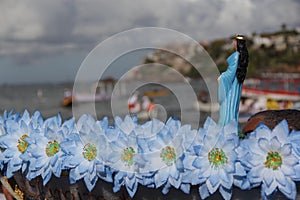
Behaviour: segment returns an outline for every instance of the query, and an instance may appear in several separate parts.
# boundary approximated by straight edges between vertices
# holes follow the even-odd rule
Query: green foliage
[[[211,56],[215,58],[219,58],[219,57],[223,56],[224,52],[223,47],[226,43],[226,40],[222,39],[218,39],[218,40],[213,41],[210,46],[209,46],[207,50],[210,54]]]
[[[282,30],[272,33],[263,33],[261,34],[253,33],[252,37],[248,37],[247,42],[249,57],[247,77],[256,77],[265,72],[299,72],[300,60],[300,34],[294,30],[286,30],[286,28],[283,24]],[[147,56],[144,60],[144,63],[160,63],[172,67],[178,67],[179,65],[183,75],[193,78],[198,78],[201,76],[198,71],[187,62],[180,59],[179,60],[177,55],[159,50],[156,50],[151,56]],[[231,54],[235,51],[231,39],[228,38],[224,39],[217,39],[203,45],[205,49],[217,66],[220,72],[227,70],[227,64],[226,60],[230,54]],[[184,50],[187,54],[192,55],[193,64],[196,64],[200,66],[206,66],[211,64],[209,63],[205,63],[205,59],[203,59],[203,55],[195,50],[194,52],[190,52],[184,45],[177,45],[172,48],[179,50]],[[272,41],[271,45],[266,43],[259,46],[253,40],[254,37],[262,37],[267,40]],[[190,71],[184,69],[190,69]]]

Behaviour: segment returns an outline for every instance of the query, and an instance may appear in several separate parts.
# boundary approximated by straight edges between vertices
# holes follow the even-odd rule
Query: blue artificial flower
[[[162,191],[164,194],[168,193],[171,186],[178,188],[189,194],[190,184],[182,181],[183,174],[182,173],[184,170],[182,161],[184,156],[185,151],[190,148],[194,138],[196,137],[196,131],[191,129],[190,125],[181,126],[180,120],[175,120],[172,118],[170,118],[164,127],[160,127],[159,131],[153,139],[149,139],[148,143],[149,147],[149,152],[147,156],[148,163],[147,170],[155,172],[154,176],[155,186],[156,188],[163,187]]]
[[[80,117],[77,123],[77,128],[78,132],[73,133],[71,137],[60,145],[62,149],[68,155],[64,162],[64,167],[70,168],[70,175],[69,173],[70,183],[72,184],[79,180],[83,178],[86,185],[90,192],[94,187],[97,182],[99,176],[107,181],[111,181],[112,180],[110,171],[105,165],[108,153],[108,144],[104,134],[106,128],[108,123],[107,118],[103,119],[103,121],[95,121],[93,117],[89,115],[84,115]]]
[[[263,199],[268,199],[279,190],[289,199],[295,199],[297,191],[295,181],[300,181],[300,131],[293,131],[289,134],[289,128],[285,119],[272,130],[262,124],[244,139],[240,141],[238,137],[236,124],[234,120],[224,127],[217,124],[209,117],[202,128],[193,131],[189,125],[182,126],[179,120],[169,119],[166,124],[156,119],[153,119],[143,124],[137,124],[137,118],[128,116],[123,119],[115,117],[115,127],[109,127],[107,118],[97,122],[91,115],[83,115],[75,125],[74,118],[63,122],[60,115],[44,120],[38,111],[31,116],[27,110],[22,114],[5,111],[0,120],[0,169],[5,171],[5,175],[10,179],[16,171],[21,169],[26,178],[30,180],[40,175],[43,179],[43,185],[48,183],[53,173],[57,177],[61,176],[62,170],[69,170],[70,183],[74,185],[78,180],[83,179],[89,191],[93,190],[99,177],[108,182],[114,182],[113,192],[117,192],[124,186],[132,198],[135,194],[139,184],[149,187],[156,188],[163,187],[162,193],[166,194],[172,186],[186,193],[190,193],[190,185],[199,185],[199,191],[201,198],[205,198],[219,190],[224,199],[230,199],[232,195],[232,186],[235,185],[244,190],[260,186]]]
[[[280,123],[271,131],[266,125],[261,125],[252,132],[249,137],[242,144],[238,149],[239,159],[248,171],[247,177],[252,187],[261,185],[262,195],[264,199],[267,199],[279,189],[288,199],[296,199],[296,186],[293,180],[299,180],[299,176],[296,172],[296,169],[299,169],[299,161],[295,152],[291,139],[289,136],[289,130],[287,122],[285,120]]]
[[[6,130],[6,122],[7,120],[11,120],[18,121],[20,118],[20,113],[16,112],[18,113],[14,113],[12,109],[8,114],[7,111],[4,111],[3,117],[0,116],[0,136],[5,134],[7,133]]]
[[[143,163],[139,157],[138,150],[137,137],[135,129],[141,130],[139,126],[135,120],[129,116],[125,116],[124,122],[120,117],[115,117],[115,127],[112,127],[106,131],[106,135],[110,143],[110,151],[106,165],[113,169],[115,174],[114,179],[114,186],[113,191],[116,192],[120,190],[121,186],[125,186],[130,196],[133,197],[137,190],[138,184],[138,174],[140,170],[141,165],[139,165]]]
[[[237,175],[241,176],[246,173],[243,168],[236,162],[237,156],[235,149],[238,145],[238,136],[235,123],[233,121],[224,127],[217,124],[210,118],[207,118],[203,129],[199,129],[198,135],[196,138],[197,144],[193,143],[194,151],[186,154],[184,160],[184,165],[187,170],[185,174],[193,185],[200,184],[199,188],[199,192],[202,199],[219,190],[224,199],[230,199],[232,194],[232,188],[234,181],[234,176]]]
[[[42,124],[42,118],[39,112],[35,112],[31,118],[29,112],[25,110],[21,118],[11,115],[6,119],[5,124],[5,130],[6,134],[2,135],[0,138],[0,147],[4,150],[0,159],[4,162],[2,163],[7,165],[6,174],[8,178],[12,177],[15,172],[22,168],[22,172],[24,172],[28,165],[28,162],[25,162],[20,156],[28,154],[27,150],[29,145],[28,140],[32,134],[38,133],[40,132],[40,128]]]
[[[70,135],[76,131],[74,119],[71,119],[62,123],[60,115],[47,119],[44,123],[42,127],[42,134],[32,134],[30,139],[28,139],[29,146],[28,149],[29,154],[23,155],[22,159],[30,162],[29,167],[26,178],[30,180],[40,175],[43,177],[43,186],[49,181],[53,173],[56,177],[60,177],[62,169],[62,163],[66,155],[61,149],[60,144],[70,137]]]
[[[149,148],[149,143],[156,139],[158,134],[165,129],[165,124],[161,121],[157,119],[153,118],[152,117],[151,121],[148,121],[141,125],[142,126],[137,126],[134,131],[136,135],[137,139],[138,146],[138,150],[140,162],[140,167],[138,177],[139,175],[139,183],[147,187],[151,188],[155,188],[155,176],[154,176],[158,169],[157,169],[150,163],[154,161],[155,157],[155,156],[159,157],[159,155],[155,155],[155,152]]]
[[[18,121],[20,116],[20,114],[19,113],[15,113],[14,115],[13,110],[11,110],[8,114],[5,110],[2,118],[0,115],[0,138],[3,135],[7,134],[6,123],[7,120],[11,120]],[[3,168],[4,157],[3,156],[2,151],[0,151],[0,170],[4,169]]]

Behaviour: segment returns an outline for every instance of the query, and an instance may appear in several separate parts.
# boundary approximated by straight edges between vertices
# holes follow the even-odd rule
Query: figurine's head
[[[236,34],[235,37],[236,40],[246,40],[245,36],[240,34]]]
[[[241,49],[245,48],[246,44],[246,38],[245,36],[240,34],[236,34],[234,38],[235,39],[234,42],[234,46],[236,50],[240,52],[241,50]]]

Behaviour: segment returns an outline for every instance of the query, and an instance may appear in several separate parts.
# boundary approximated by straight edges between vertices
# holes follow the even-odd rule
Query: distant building
[[[273,38],[272,39],[276,50],[278,51],[282,51],[286,50],[287,46],[284,35],[275,35],[271,37]]]
[[[265,37],[258,35],[257,35],[253,37],[253,48],[257,49],[261,47],[261,46],[270,47],[272,44],[272,42],[270,38],[269,37]]]
[[[292,50],[294,52],[298,52],[300,48],[300,34],[296,35],[294,35],[288,36],[287,41],[288,45]]]
[[[256,49],[260,48],[263,46],[267,48],[274,46],[275,50],[278,51],[283,51],[287,49],[287,44],[285,38],[285,36],[281,34],[263,34],[261,35],[257,35],[253,37],[253,48]]]

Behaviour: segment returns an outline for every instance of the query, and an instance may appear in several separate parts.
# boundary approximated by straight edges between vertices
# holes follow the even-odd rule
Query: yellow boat
[[[167,90],[150,90],[152,91],[148,91],[144,92],[144,96],[154,97],[155,96],[164,96],[169,94],[169,91]]]

